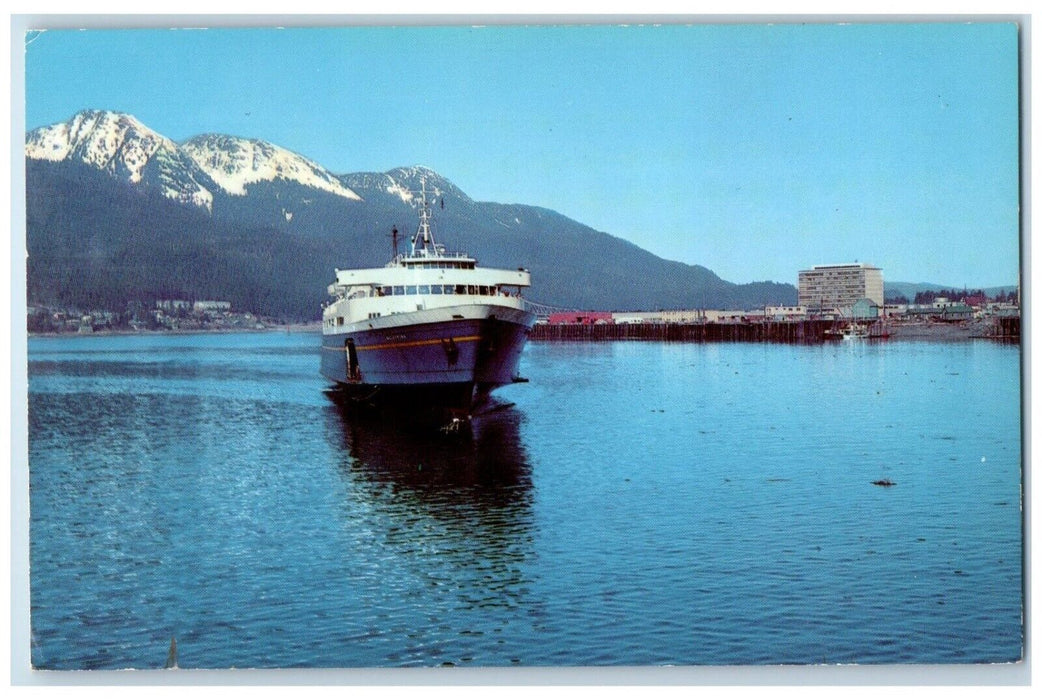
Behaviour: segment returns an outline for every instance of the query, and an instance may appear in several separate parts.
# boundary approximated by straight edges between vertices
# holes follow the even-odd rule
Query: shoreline
[[[887,336],[874,335],[866,340],[942,341],[959,342],[982,339],[1009,342],[1019,342],[1019,335],[1005,336],[987,332],[997,327],[989,321],[975,320],[950,323],[938,322],[894,322],[886,328]],[[617,324],[581,326],[577,324],[563,324],[563,329],[571,328],[583,331],[581,336],[570,333],[566,336],[548,337],[545,329],[554,327],[543,323],[533,332],[530,342],[608,342],[662,340],[673,342],[787,342],[782,340],[744,338],[722,339],[668,338],[662,337],[661,330],[668,326],[685,324],[645,324],[630,326],[623,337],[612,337],[605,331]],[[26,338],[57,338],[103,336],[173,336],[210,334],[300,332],[321,333],[321,321],[273,325],[257,328],[160,329],[148,330],[120,329],[105,329],[82,334],[74,331],[64,332],[28,332]],[[810,343],[837,342],[830,339],[817,340],[807,338]],[[747,324],[726,324],[732,326]]]
[[[214,334],[249,333],[259,334],[277,332],[320,332],[322,325],[320,320],[306,323],[271,325],[260,328],[245,328],[225,327],[221,328],[136,330],[132,329],[108,329],[96,330],[89,333],[80,333],[75,331],[61,332],[52,331],[46,332],[27,332],[26,338],[47,337],[80,337],[103,336],[164,336]]]

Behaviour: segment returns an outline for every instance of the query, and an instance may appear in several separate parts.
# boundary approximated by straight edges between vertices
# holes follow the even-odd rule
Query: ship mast
[[[421,178],[421,186],[420,221],[417,231],[412,240],[412,249],[411,253],[414,257],[420,255],[425,256],[438,254],[439,250],[434,240],[430,225],[431,213],[426,197],[425,178]]]

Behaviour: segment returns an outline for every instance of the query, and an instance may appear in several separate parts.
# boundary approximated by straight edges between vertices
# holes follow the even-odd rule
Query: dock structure
[[[761,342],[814,344],[843,339],[851,323],[842,319],[765,320],[647,323],[536,323],[529,338],[534,341],[676,341],[699,342]],[[861,325],[862,332],[856,336],[869,340],[887,338],[895,339],[944,341],[978,339],[992,339],[1016,342],[1020,340],[1020,318],[1011,316],[946,322],[915,320],[875,321]]]
[[[537,324],[531,331],[530,340],[561,341],[655,340],[659,341],[817,343],[826,340],[826,331],[836,328],[836,321],[815,319],[798,321],[734,322],[614,324],[610,323],[590,324]]]
[[[1019,339],[1020,335],[1021,320],[1019,315],[1014,317],[1002,317],[998,318],[997,331],[997,336],[1002,338]]]

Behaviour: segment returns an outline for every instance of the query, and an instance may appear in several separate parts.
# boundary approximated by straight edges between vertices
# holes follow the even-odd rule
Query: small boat
[[[870,333],[867,327],[852,322],[840,328],[829,329],[824,332],[825,337],[835,339],[849,340],[862,339],[866,339],[870,337]]]
[[[350,398],[369,404],[404,404],[412,408],[448,409],[454,415],[467,415],[497,387],[524,380],[518,376],[520,357],[536,317],[526,309],[521,290],[530,286],[530,271],[480,268],[475,259],[463,253],[450,253],[434,240],[425,182],[421,182],[418,226],[408,253],[398,254],[397,229],[393,230],[393,257],[385,267],[335,270],[336,281],[327,288],[331,298],[323,310],[321,373]]]

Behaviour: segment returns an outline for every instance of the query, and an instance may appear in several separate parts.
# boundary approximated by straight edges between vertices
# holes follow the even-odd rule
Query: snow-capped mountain
[[[65,122],[35,129],[26,136],[26,157],[35,160],[80,162],[136,186],[157,188],[166,197],[213,211],[215,195],[246,195],[250,185],[283,181],[326,192],[356,202],[361,198],[332,173],[307,158],[265,141],[213,134],[197,136],[179,144],[147,127],[131,115],[102,110],[84,110]]]
[[[25,151],[28,158],[55,162],[66,161],[80,162],[135,185],[158,186],[168,198],[210,209],[214,197],[208,186],[207,179],[175,142],[148,128],[131,115],[99,110],[84,110],[66,122],[38,128],[27,134]]]
[[[429,167],[418,166],[398,167],[386,172],[360,172],[343,175],[339,178],[344,185],[360,195],[370,207],[382,208],[390,210],[400,209],[404,206],[413,212],[419,208],[421,188],[425,188],[428,199],[441,213],[447,212],[453,216],[469,216],[474,214],[477,206],[473,199],[461,190],[452,182]]]
[[[340,181],[353,190],[363,192],[377,191],[397,198],[407,204],[413,204],[417,198],[423,181],[429,197],[437,199],[447,196],[461,202],[472,203],[470,197],[448,180],[429,167],[424,166],[397,167],[385,173],[354,173],[340,177]]]
[[[269,182],[281,179],[324,191],[349,199],[360,200],[359,196],[340,182],[335,175],[312,161],[286,149],[264,141],[217,134],[208,134],[194,137],[182,144],[183,151],[226,192],[233,195],[246,195],[248,185],[259,182]]]

